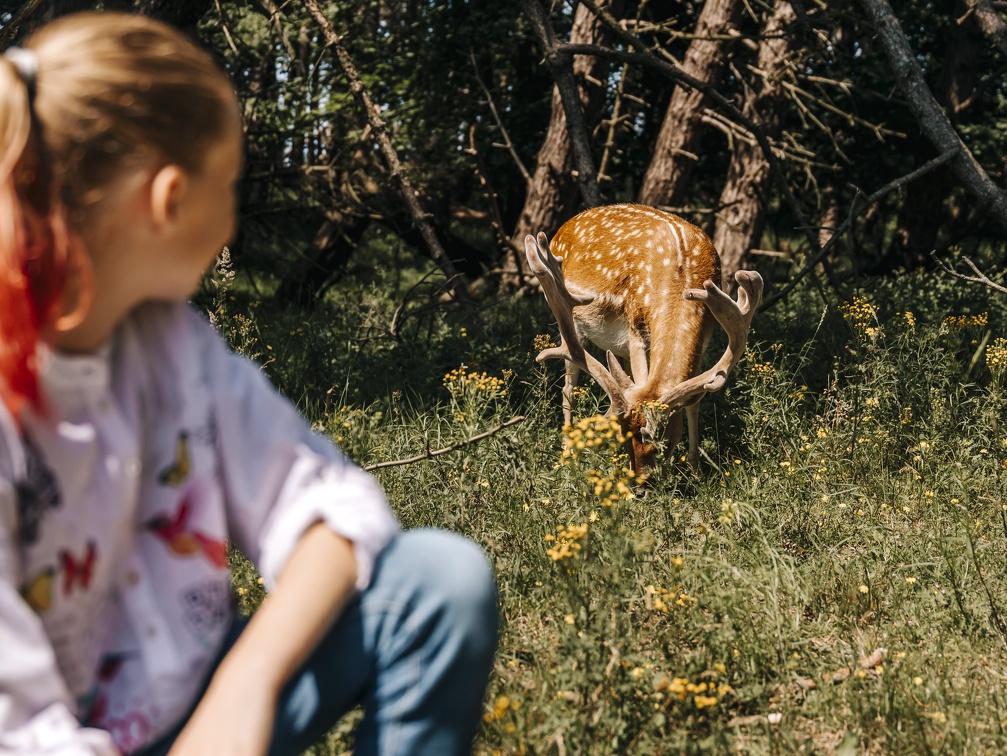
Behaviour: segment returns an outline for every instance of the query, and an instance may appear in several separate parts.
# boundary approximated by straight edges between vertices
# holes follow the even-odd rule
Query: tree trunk
[[[523,236],[543,231],[551,235],[563,221],[574,215],[580,192],[573,171],[572,147],[558,87],[553,87],[550,120],[546,136],[536,158],[536,168],[527,192],[524,205],[511,238],[523,249]],[[582,106],[589,126],[598,122],[605,99],[606,89],[591,82],[606,82],[609,63],[596,57],[576,56],[574,60],[574,72],[579,84]],[[589,44],[606,45],[611,39],[605,28],[585,6],[578,5],[570,38],[570,44]],[[501,279],[501,289],[512,290],[519,287],[528,276],[523,255],[508,254],[506,258]],[[615,12],[622,0],[612,0],[602,5]]]
[[[650,162],[638,194],[639,202],[652,206],[676,207],[683,204],[691,172],[695,164],[697,148],[702,133],[701,114],[708,98],[700,90],[678,84],[674,89],[663,120]],[[731,40],[710,38],[725,35],[735,28],[742,8],[741,0],[707,0],[697,22],[695,32],[696,38],[692,41],[683,61],[684,72],[714,87],[719,81]]]
[[[724,282],[733,282],[734,273],[743,267],[751,249],[757,245],[765,224],[767,193],[771,179],[768,163],[758,145],[737,139],[725,183],[718,205],[719,209],[713,240],[722,260]],[[787,100],[784,90],[773,81],[783,74],[785,61],[790,49],[789,29],[797,17],[789,2],[778,0],[763,27],[757,58],[757,68],[766,75],[750,89],[754,93],[746,99],[743,110],[746,116],[761,121],[766,136],[771,140],[779,136],[782,126],[781,112]]]
[[[930,252],[935,248],[938,233],[947,220],[945,203],[954,185],[950,167],[944,166],[908,187],[891,244],[875,272],[885,272],[901,268],[911,270],[931,263]],[[983,38],[976,14],[970,14],[959,23],[952,23],[949,33],[943,67],[934,88],[934,96],[952,121],[968,105],[977,81],[979,51]],[[924,138],[918,138],[914,147],[917,167],[933,157],[933,146]],[[961,0],[955,4],[955,18],[961,18],[967,14],[967,4]]]
[[[368,216],[350,213],[334,212],[322,225],[310,247],[292,270],[283,277],[283,281],[275,296],[278,301],[295,302],[303,306],[311,302],[332,283],[336,273],[344,267],[372,222]]]

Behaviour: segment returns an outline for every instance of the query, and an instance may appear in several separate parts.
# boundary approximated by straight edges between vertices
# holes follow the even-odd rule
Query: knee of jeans
[[[460,631],[482,633],[495,638],[497,628],[496,587],[492,570],[485,554],[474,542],[456,534],[434,530],[410,531],[412,545],[423,550],[428,558],[422,560],[426,566],[426,574],[421,577],[426,601],[432,601],[439,605],[440,613]]]

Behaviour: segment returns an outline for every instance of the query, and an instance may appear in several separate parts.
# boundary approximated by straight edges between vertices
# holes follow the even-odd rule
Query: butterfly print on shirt
[[[23,545],[33,545],[39,538],[41,522],[48,510],[58,508],[62,503],[62,494],[56,475],[46,462],[42,453],[30,438],[25,435],[23,442],[26,466],[26,479],[16,483],[18,524],[18,540]]]
[[[49,566],[34,574],[25,585],[23,585],[20,592],[27,604],[38,614],[42,614],[48,611],[52,606],[53,588],[57,572],[54,567]]]
[[[179,488],[188,478],[191,470],[191,465],[189,445],[189,434],[184,430],[179,433],[176,443],[175,459],[170,465],[160,472],[158,479],[161,484]]]
[[[169,552],[179,557],[187,557],[201,554],[216,567],[223,568],[227,563],[227,552],[225,543],[190,528],[188,521],[192,506],[190,498],[186,497],[182,499],[174,515],[162,514],[156,516],[144,523],[144,527],[162,539]]]
[[[69,597],[76,583],[80,590],[86,591],[90,586],[95,563],[98,557],[97,543],[90,539],[87,544],[87,549],[83,557],[79,560],[67,549],[60,550],[58,556],[63,573],[62,594]]]

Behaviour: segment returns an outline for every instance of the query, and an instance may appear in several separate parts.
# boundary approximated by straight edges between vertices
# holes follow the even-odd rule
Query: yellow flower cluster
[[[598,415],[580,420],[574,425],[566,425],[563,430],[564,438],[560,464],[570,464],[579,460],[586,451],[606,447],[610,450],[612,467],[607,471],[592,469],[586,471],[588,483],[593,487],[594,494],[600,498],[604,506],[612,506],[620,501],[635,498],[631,486],[638,481],[635,472],[626,465],[629,457],[620,450],[632,434],[623,433],[618,419]]]
[[[564,448],[561,456],[564,461],[577,459],[585,449],[602,447],[605,443],[614,441],[621,445],[625,443],[629,436],[623,433],[618,419],[614,417],[609,418],[603,415],[597,415],[592,417],[580,419],[575,425],[565,425],[563,429],[564,441]]]
[[[873,337],[881,330],[876,326],[878,309],[868,301],[865,297],[857,296],[850,302],[841,304],[839,308],[845,319],[850,320],[855,330],[862,336]]]
[[[651,400],[647,401],[644,401],[639,404],[639,409],[646,411],[651,411],[665,413],[670,409],[669,405],[658,400]]]
[[[582,550],[582,544],[578,542],[587,537],[588,524],[584,523],[580,525],[558,526],[556,535],[546,534],[543,540],[556,544],[546,550],[547,555],[554,561],[559,561],[573,557]]]
[[[557,346],[552,337],[548,334],[539,334],[534,337],[533,343],[535,351],[541,351],[545,349],[553,348]]]
[[[675,677],[669,684],[664,680],[658,685],[659,689],[666,686],[668,693],[683,701],[690,693],[694,696],[693,701],[698,710],[716,705],[720,699],[732,691],[731,687],[725,684],[718,687],[711,682],[692,683],[686,678]]]
[[[996,376],[1002,375],[1007,369],[1007,339],[1001,338],[997,338],[986,348],[986,364],[990,371]]]
[[[465,364],[446,373],[443,379],[443,384],[453,395],[457,396],[471,390],[478,392],[484,392],[494,397],[506,397],[506,382],[504,378],[491,376],[484,372],[469,371]]]
[[[736,503],[731,499],[725,499],[721,505],[721,513],[718,517],[718,522],[724,525],[732,524],[738,517],[738,508]]]
[[[520,707],[520,702],[512,699],[505,695],[501,695],[496,698],[491,709],[483,714],[483,722],[490,723],[501,719],[510,711],[517,711]]]
[[[637,477],[632,469],[618,464],[611,472],[604,474],[596,470],[587,470],[587,480],[593,486],[594,494],[602,499],[602,505],[611,506],[622,500],[628,500],[635,497],[630,485]],[[618,459],[625,461],[625,455],[619,455]]]
[[[645,593],[649,598],[651,604],[656,611],[664,613],[669,613],[671,603],[680,607],[687,607],[695,603],[696,599],[676,589],[670,591],[662,587],[648,584],[645,588]]]
[[[774,368],[771,362],[760,363],[756,362],[748,362],[748,370],[753,374],[760,377],[768,377],[774,373]]]
[[[956,329],[962,329],[968,327],[983,327],[987,325],[988,319],[988,313],[984,312],[979,314],[970,316],[964,315],[950,316],[945,319],[945,323]]]
[[[907,311],[903,313],[897,313],[897,315],[901,314],[905,319],[906,323],[909,327],[914,327],[916,323],[916,319],[914,313],[910,311]]]

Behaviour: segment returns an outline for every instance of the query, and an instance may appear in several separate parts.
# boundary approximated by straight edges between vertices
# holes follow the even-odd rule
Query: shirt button
[[[157,628],[151,625],[146,627],[145,632],[148,637],[154,637],[158,634]]]
[[[102,398],[97,403],[97,407],[99,411],[106,414],[112,411],[113,407],[111,401],[106,398]]]
[[[139,583],[140,579],[139,574],[134,570],[130,570],[126,575],[126,581],[127,585],[131,587],[135,586]]]
[[[124,471],[127,477],[132,478],[139,477],[142,467],[142,466],[139,460],[135,458],[129,458],[124,465]]]

